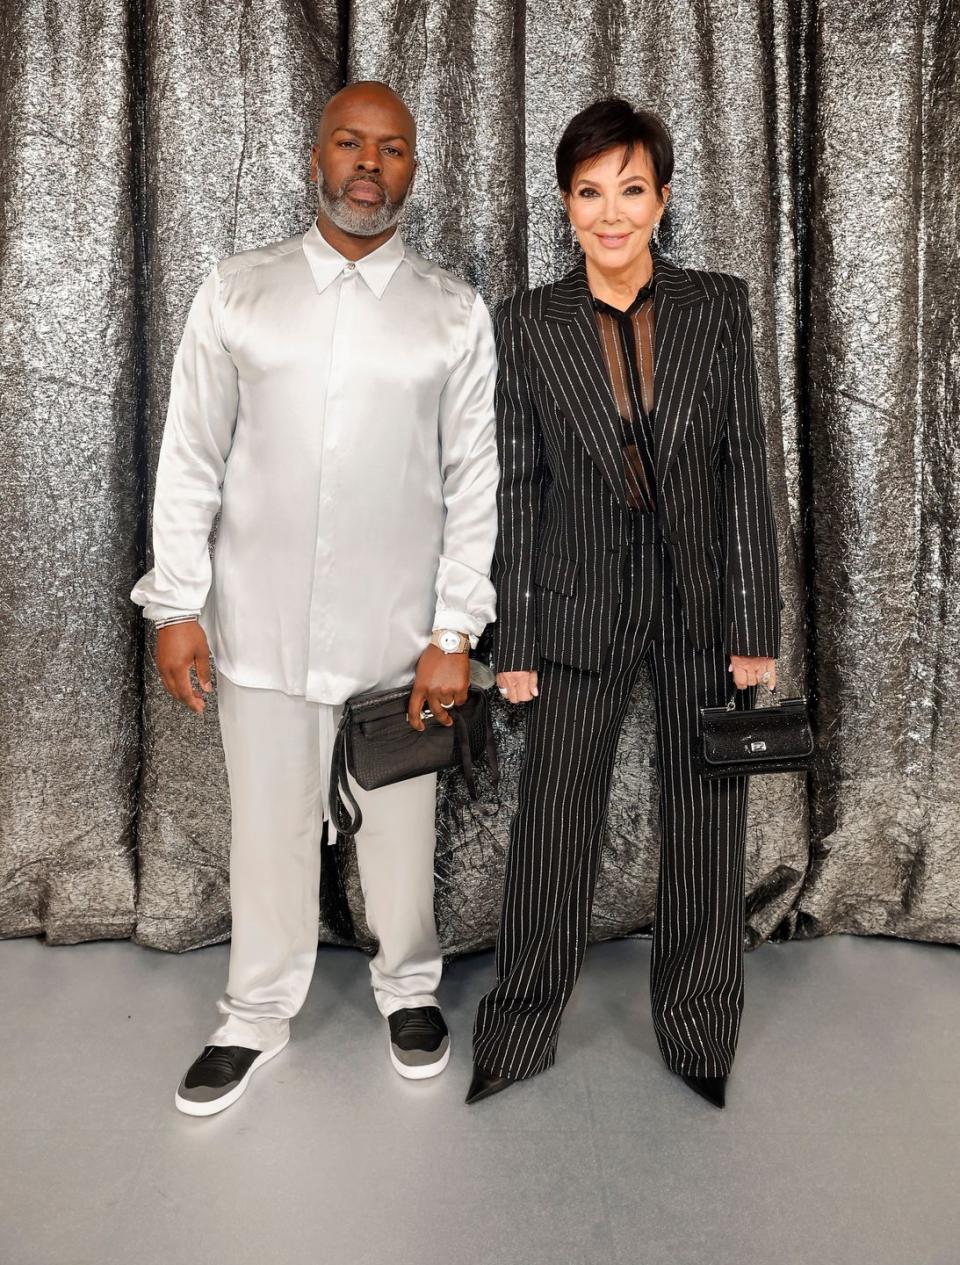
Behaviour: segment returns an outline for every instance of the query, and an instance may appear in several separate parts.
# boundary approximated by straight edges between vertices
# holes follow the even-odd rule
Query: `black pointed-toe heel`
[[[681,1078],[692,1090],[717,1108],[725,1108],[725,1098],[726,1076],[712,1077],[702,1077],[681,1073]]]
[[[474,1065],[472,1078],[465,1101],[468,1104],[472,1104],[501,1091],[515,1083],[513,1078],[493,1075]]]

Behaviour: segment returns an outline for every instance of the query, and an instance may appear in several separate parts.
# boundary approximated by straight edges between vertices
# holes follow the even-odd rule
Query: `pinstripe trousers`
[[[474,1033],[474,1061],[489,1073],[524,1079],[550,1067],[554,1061],[561,1017],[579,974],[586,947],[616,746],[631,692],[642,663],[648,664],[655,700],[661,841],[651,972],[651,1007],[658,1043],[666,1065],[675,1072],[707,1076],[727,1075],[733,1062],[743,1004],[744,860],[748,778],[701,780],[691,761],[699,726],[699,707],[725,704],[734,687],[722,641],[702,650],[690,645],[666,550],[653,514],[635,514],[619,611],[609,653],[599,675],[542,660],[536,700],[529,704],[517,813],[512,821],[502,913],[496,948],[497,985],[480,1002]],[[737,691],[737,707],[753,706],[756,687]]]

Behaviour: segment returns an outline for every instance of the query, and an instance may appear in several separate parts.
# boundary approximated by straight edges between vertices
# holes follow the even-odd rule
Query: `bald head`
[[[398,94],[386,84],[378,81],[359,81],[348,85],[333,95],[327,102],[320,117],[317,133],[317,142],[322,145],[334,130],[345,125],[348,129],[359,118],[368,121],[375,120],[384,133],[383,139],[403,138],[412,154],[416,143],[416,124],[412,114]]]

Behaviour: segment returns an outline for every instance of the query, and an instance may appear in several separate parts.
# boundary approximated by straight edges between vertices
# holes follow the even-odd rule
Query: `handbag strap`
[[[461,770],[465,779],[471,799],[476,800],[478,796],[478,792],[468,729],[466,722],[459,708],[453,707],[449,712],[453,720],[455,745],[459,759]]]
[[[363,819],[362,812],[349,784],[346,760],[346,734],[351,716],[349,707],[345,707],[336,733],[331,764],[331,771],[329,795],[329,811],[332,822],[339,835],[352,836],[357,834],[361,828]]]
[[[465,719],[459,708],[452,708],[449,713],[453,720],[455,732],[455,743],[460,765],[471,799],[475,800],[479,798],[469,732]],[[484,754],[486,766],[494,786],[499,784],[499,770],[495,738],[490,711],[485,693],[478,687],[475,692],[481,710],[484,727]]]

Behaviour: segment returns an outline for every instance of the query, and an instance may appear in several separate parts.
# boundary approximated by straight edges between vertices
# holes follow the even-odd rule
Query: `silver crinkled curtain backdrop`
[[[960,211],[960,23],[955,3],[692,0],[563,1],[245,0],[20,0],[0,12],[0,281],[3,323],[0,356],[0,935],[45,934],[51,942],[131,936],[146,945],[183,950],[228,936],[228,801],[215,708],[190,716],[164,695],[153,668],[153,640],[127,595],[148,560],[149,509],[171,364],[191,297],[215,258],[303,230],[313,214],[307,151],[323,100],[349,78],[383,78],[403,94],[419,118],[421,167],[403,231],[420,250],[469,278],[490,302],[559,274],[573,259],[552,174],[552,151],[566,119],[596,96],[619,93],[661,111],[676,136],[677,166],[662,244],[678,263],[737,271],[750,281],[786,606],[781,673],[785,690],[814,697],[822,762],[817,776],[755,779],[750,796],[747,902],[749,941],[847,931],[960,941],[960,735],[954,700],[960,691],[958,347]],[[449,779],[438,803],[438,913],[444,945],[452,952],[488,946],[494,933],[522,740],[522,713],[496,703],[504,782],[476,805]],[[641,679],[620,744],[593,934],[637,932],[652,922],[658,840],[651,695]],[[347,884],[359,938],[368,942],[354,866],[346,857]]]

